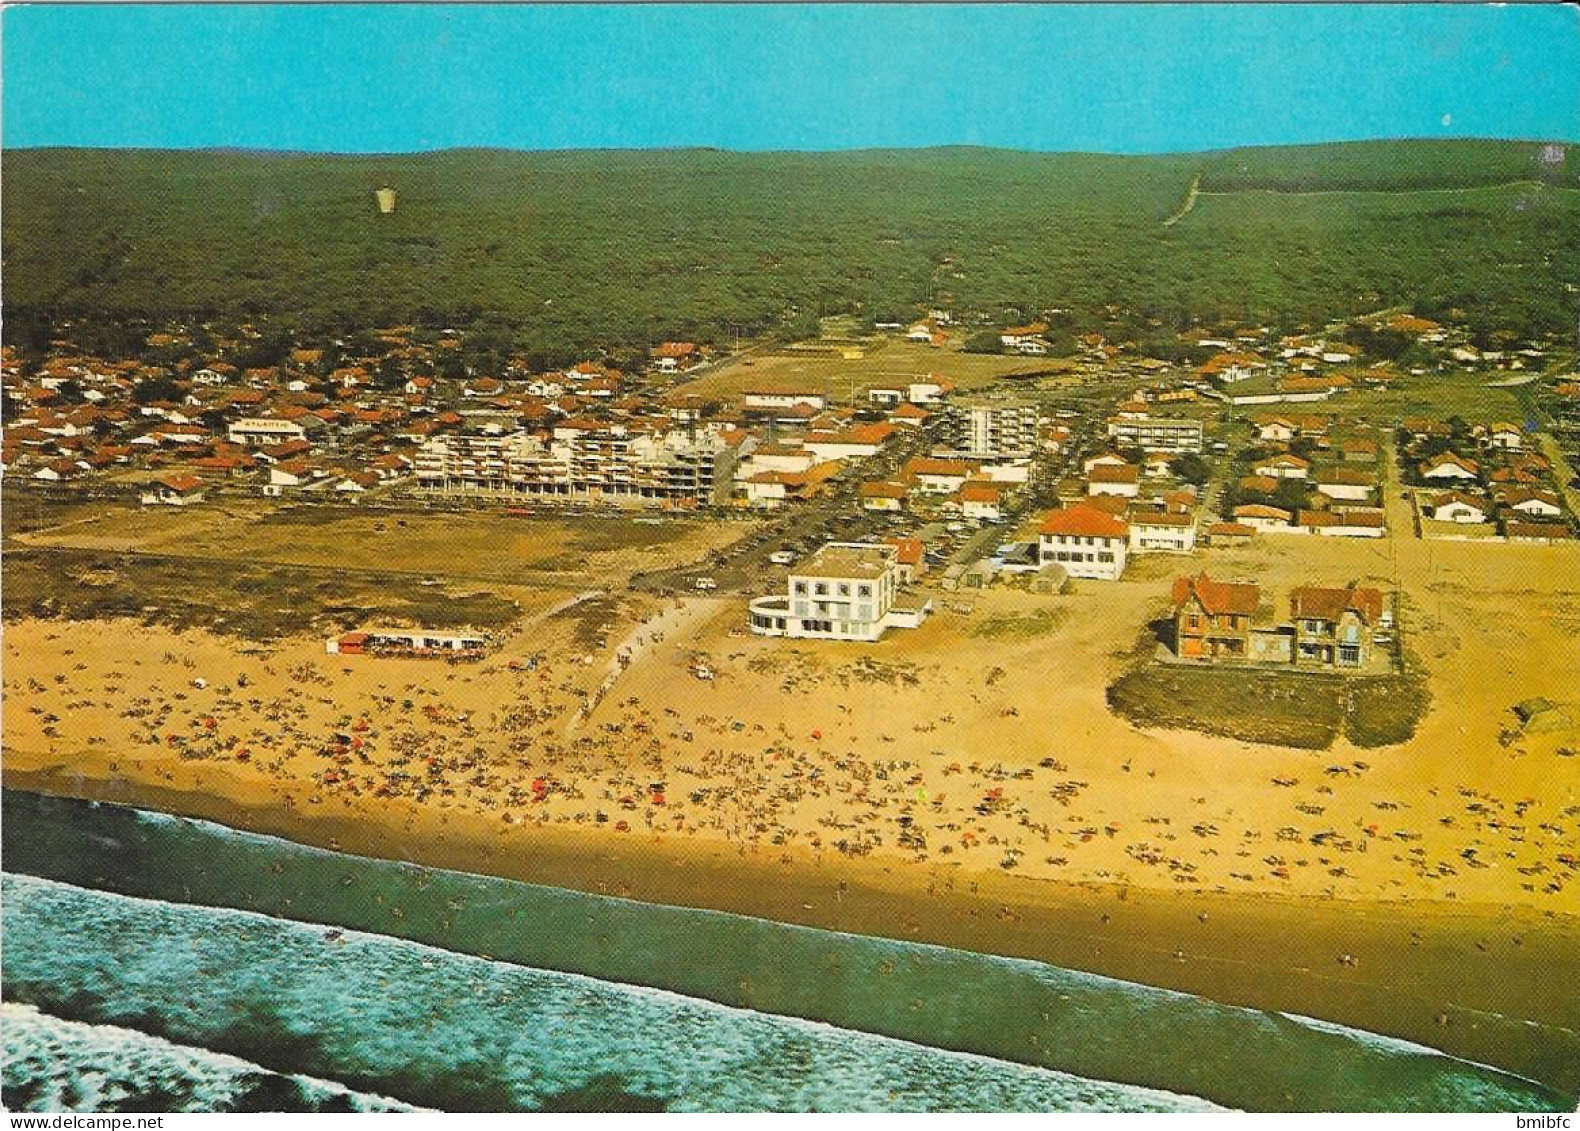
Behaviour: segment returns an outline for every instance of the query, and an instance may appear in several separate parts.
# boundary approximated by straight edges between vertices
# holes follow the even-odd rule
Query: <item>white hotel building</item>
[[[750,629],[760,635],[864,641],[877,641],[888,628],[918,627],[931,610],[931,603],[902,592],[902,572],[896,547],[884,544],[856,543],[829,543],[790,569],[786,594],[761,597],[750,603]]]

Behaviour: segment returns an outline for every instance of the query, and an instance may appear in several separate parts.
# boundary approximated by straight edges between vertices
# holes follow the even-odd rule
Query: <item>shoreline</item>
[[[1355,901],[1197,892],[1040,879],[791,849],[753,852],[720,841],[576,835],[575,831],[531,826],[476,830],[444,814],[392,803],[387,821],[350,811],[306,813],[273,803],[251,804],[213,793],[87,775],[64,764],[33,770],[4,769],[6,787],[189,816],[325,849],[647,902],[710,909],[858,935],[894,938],[1042,962],[1239,1005],[1309,1016],[1399,1038],[1551,1084],[1570,1094],[1580,1092],[1580,988],[1553,973],[1580,968],[1580,917],[1510,905],[1408,901]]]

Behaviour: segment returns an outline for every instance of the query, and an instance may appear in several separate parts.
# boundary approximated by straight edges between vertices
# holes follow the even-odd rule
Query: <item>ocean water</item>
[[[254,1111],[375,1112],[416,1110],[409,1105],[382,1097],[351,1091],[337,1084],[300,1075],[281,1075],[242,1059],[205,1049],[179,1045],[135,1030],[63,1020],[26,1005],[0,1003],[3,1097],[7,1110],[58,1112],[241,1112]]]
[[[447,1110],[573,1110],[597,1107],[663,1110],[1213,1111],[1205,1101],[729,1007],[660,991],[462,955],[407,941],[236,911],[137,899],[30,877],[4,878],[6,996],[93,1019],[69,1023],[32,1013],[15,1030],[7,1014],[5,1086],[52,1097],[69,1085],[80,1095],[114,1094],[106,1081],[140,1080],[224,1105],[260,1072],[253,1062],[204,1050],[239,1050],[273,1068],[277,1092],[287,1080],[318,1105],[375,1091]],[[165,1040],[129,1033],[115,1022],[156,1029]],[[57,1050],[61,1056],[55,1079],[42,1067]],[[303,1077],[331,1077],[346,1086],[306,1083]]]
[[[593,990],[614,984],[672,993],[692,1010],[714,1005],[831,1026],[848,1041],[874,1036],[1085,1078],[1251,1110],[1567,1110],[1574,1102],[1539,1084],[1409,1043],[1295,1016],[1222,1005],[1205,999],[1029,961],[813,929],[722,913],[658,906],[324,851],[199,821],[7,791],[3,824],[5,868],[82,887],[180,904],[256,911],[249,932],[272,920],[304,921],[383,936],[380,947],[404,939],[438,948],[426,961],[461,961],[464,955],[492,957],[534,973],[584,974]],[[810,1105],[894,1107],[904,1102],[950,1106],[927,1092],[849,1086],[815,1098],[791,1085],[810,1070],[730,1101],[746,1108]],[[124,944],[82,928],[75,918],[99,907],[76,898],[35,904],[55,919],[46,930],[80,934],[84,962],[150,944],[134,935]],[[706,1063],[709,1049],[732,1049],[727,1032],[687,1039],[687,1021],[651,1040],[638,1028],[611,1079],[626,1080],[644,1048],[663,1041]],[[586,1095],[555,1085],[530,1096],[593,1105],[655,1095],[604,1081]],[[71,1007],[41,974],[28,982],[46,1011],[74,1017]],[[4,971],[8,992],[20,976],[12,919],[8,898]],[[576,1048],[578,1024],[569,1020],[541,1029],[550,1046]],[[379,1087],[379,1079],[321,1073],[354,1087],[410,1099],[412,1093]],[[225,1050],[283,1071],[232,1030]],[[216,1047],[207,1040],[124,1022],[187,1043]],[[243,974],[221,963],[213,992]],[[268,1011],[269,991],[260,985],[249,1009]],[[320,951],[326,961],[347,953],[338,939]],[[94,967],[94,978],[114,975],[113,963]],[[171,945],[155,934],[161,961]],[[697,1102],[663,1093],[664,1103]],[[757,1070],[731,1064],[750,1081]]]

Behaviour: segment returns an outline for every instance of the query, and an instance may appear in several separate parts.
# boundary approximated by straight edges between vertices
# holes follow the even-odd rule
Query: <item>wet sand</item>
[[[1414,739],[1393,748],[1301,751],[1131,726],[1107,710],[1103,688],[1128,662],[1139,628],[1158,612],[1177,562],[1143,561],[1120,584],[1086,585],[1059,599],[1004,592],[948,596],[928,624],[866,648],[748,637],[740,601],[665,601],[628,595],[596,648],[573,616],[528,620],[480,665],[324,655],[322,640],[304,636],[257,648],[200,632],[177,633],[129,622],[14,621],[5,630],[5,781],[10,785],[166,809],[310,843],[594,891],[1035,958],[1243,1004],[1301,1012],[1403,1037],[1544,1079],[1575,1080],[1580,1026],[1580,760],[1576,733],[1508,736],[1511,704],[1532,695],[1571,699],[1580,650],[1580,582],[1572,559],[1531,547],[1335,545],[1346,540],[1287,539],[1214,557],[1215,577],[1258,577],[1273,590],[1304,581],[1398,581],[1405,593],[1406,633],[1428,671],[1434,707]],[[989,627],[1055,609],[1052,624],[1028,634]],[[715,672],[709,682],[691,674],[699,657]]]
[[[721,910],[825,929],[894,938],[1034,960],[1195,994],[1224,1002],[1312,1016],[1406,1039],[1572,1090],[1580,1090],[1580,986],[1555,972],[1580,969],[1580,920],[1521,908],[1435,903],[1365,903],[1155,891],[933,869],[920,878],[908,867],[794,851],[774,854],[637,838],[599,845],[553,828],[515,828],[496,836],[416,810],[408,826],[369,822],[351,814],[238,804],[221,797],[117,780],[93,779],[58,767],[40,772],[6,771],[7,786],[105,801],[189,816],[335,850],[651,902]]]

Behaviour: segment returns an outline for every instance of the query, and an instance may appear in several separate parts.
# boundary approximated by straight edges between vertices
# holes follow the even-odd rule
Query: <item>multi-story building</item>
[[[1203,573],[1197,577],[1181,577],[1174,583],[1172,597],[1175,607],[1175,650],[1179,657],[1210,660],[1219,658],[1246,659],[1251,655],[1252,622],[1260,601],[1258,585],[1216,582]]]
[[[1048,512],[1040,528],[1040,560],[1044,565],[1056,563],[1062,566],[1071,577],[1117,580],[1124,571],[1128,547],[1129,529],[1126,521],[1091,506],[1077,505]]]
[[[1374,588],[1303,586],[1290,591],[1290,621],[1258,624],[1260,597],[1257,585],[1216,582],[1204,574],[1176,579],[1173,588],[1176,658],[1210,663],[1237,662],[1300,668],[1362,669],[1372,665],[1374,646],[1392,639],[1393,617],[1382,592]]]
[[[306,440],[308,430],[304,423],[292,420],[269,417],[244,417],[231,422],[227,427],[227,440],[237,444],[256,444],[266,446]]]
[[[790,569],[786,594],[762,597],[751,602],[749,620],[751,631],[760,635],[866,641],[876,641],[890,627],[917,627],[931,611],[931,603],[902,592],[905,570],[900,561],[901,547],[892,544],[852,543],[829,543]]]
[[[620,423],[568,420],[556,425],[547,436],[520,431],[503,434],[480,432],[445,435],[429,439],[417,453],[414,470],[419,485],[428,489],[657,506],[711,506],[729,499],[735,450],[714,432],[636,430]]]
[[[743,391],[743,407],[748,412],[786,409],[801,406],[821,410],[827,407],[828,399],[826,394],[808,390],[768,386],[761,386]]]
[[[1193,514],[1156,511],[1133,511],[1128,514],[1130,551],[1137,554],[1163,552],[1184,554],[1192,552],[1196,545],[1196,522]]]
[[[950,403],[946,412],[939,444],[940,450],[949,454],[983,459],[1029,457],[1038,451],[1039,410],[1035,404],[1021,399],[993,398]]]
[[[1142,416],[1118,416],[1108,421],[1108,435],[1116,445],[1126,447],[1132,446],[1155,452],[1201,452],[1203,448],[1203,425],[1201,421],[1186,418]]]
[[[1391,628],[1391,622],[1385,621],[1385,604],[1381,590],[1353,586],[1342,588],[1303,586],[1290,591],[1290,607],[1295,636],[1293,660],[1296,666],[1356,668],[1365,666],[1370,659],[1375,636],[1380,629]]]

